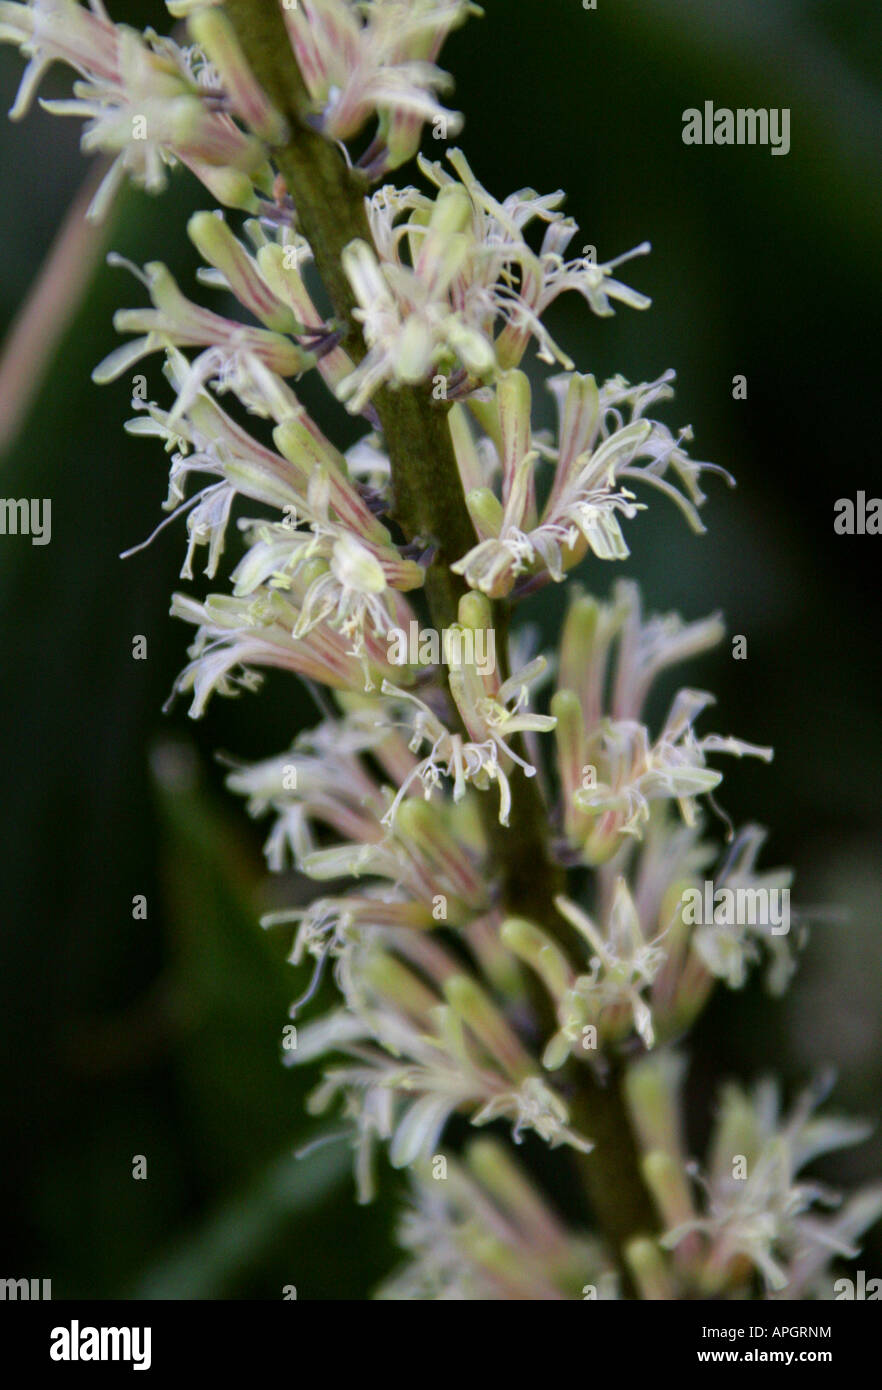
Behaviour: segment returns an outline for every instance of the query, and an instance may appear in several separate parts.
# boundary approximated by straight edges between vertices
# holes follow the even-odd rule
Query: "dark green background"
[[[735,494],[711,479],[706,536],[695,538],[661,499],[627,531],[633,557],[622,566],[586,566],[584,580],[601,594],[621,574],[641,577],[650,609],[677,607],[690,618],[722,606],[731,632],[748,637],[748,660],[733,662],[728,644],[685,678],[719,693],[714,728],[776,746],[774,766],[731,765],[721,799],[734,820],[756,819],[772,828],[768,862],[795,865],[802,904],[840,906],[848,915],[817,926],[789,998],[772,1004],[758,987],[717,997],[693,1038],[691,1143],[700,1150],[717,1077],[779,1070],[794,1088],[829,1061],[839,1066],[838,1104],[875,1117],[882,1088],[880,898],[879,538],[833,535],[835,499],[879,491],[879,390],[882,287],[880,174],[882,13],[874,0],[602,1],[590,12],[577,0],[488,0],[485,19],[471,22],[444,50],[468,124],[460,140],[477,174],[498,197],[518,187],[565,188],[581,234],[606,259],[648,237],[654,254],[628,266],[624,279],[654,297],[651,312],[594,320],[574,296],[553,312],[552,326],[584,370],[648,380],[674,365],[680,386],[667,420],[696,427],[695,456],[725,464],[740,480]],[[280,751],[311,710],[292,682],[271,678],[263,696],[213,704],[201,725],[160,708],[182,663],[188,633],[166,616],[182,555],[182,525],[124,564],[117,554],[150,532],[165,494],[165,456],[123,434],[129,386],[93,387],[90,369],[114,344],[112,309],[143,300],[129,276],[101,267],[52,355],[36,401],[2,465],[2,495],[53,498],[52,545],[0,537],[2,932],[0,948],[2,1276],[52,1278],[54,1296],[279,1297],[288,1283],[304,1298],[363,1298],[396,1256],[387,1236],[398,1184],[384,1171],[380,1203],[357,1209],[339,1143],[296,1163],[291,1152],[316,1131],[302,1111],[309,1080],[278,1063],[288,1001],[304,984],[284,963],[286,941],[259,932],[257,915],[288,891],[262,874],[259,830],[222,791],[215,750],[251,757]],[[2,125],[0,327],[10,324],[87,169],[77,152],[78,126],[34,111],[22,126]],[[108,244],[137,260],[166,259],[192,291],[194,262],[181,238],[188,211],[211,203],[184,173],[161,200],[128,194],[108,232]],[[710,99],[718,106],[790,107],[792,150],[785,159],[760,148],[691,148],[681,144],[682,111]],[[846,1185],[879,1172],[879,1137],[828,1165],[824,1175]],[[162,5],[114,3],[114,18],[165,26]],[[0,50],[0,104],[11,105],[21,61]],[[562,599],[557,589],[528,614],[552,624]],[[148,636],[148,661],[131,660],[132,635]],[[148,895],[147,922],[131,919],[133,894]],[[132,1155],[147,1155],[148,1181],[132,1181]],[[732,401],[734,375],[747,376],[748,400]],[[59,96],[68,81],[58,69],[42,92]],[[879,1241],[858,1263],[879,1272]]]

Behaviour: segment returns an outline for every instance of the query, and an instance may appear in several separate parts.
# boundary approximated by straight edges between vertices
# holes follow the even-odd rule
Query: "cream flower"
[[[101,220],[126,173],[152,193],[165,188],[167,166],[184,161],[198,177],[208,169],[207,181],[217,197],[226,191],[233,206],[245,205],[252,197],[250,177],[265,163],[261,142],[241,131],[227,115],[209,106],[191,65],[189,55],[170,39],[161,39],[150,33],[144,38],[131,28],[112,24],[100,0],[91,0],[88,11],[74,0],[32,0],[26,5],[4,0],[0,4],[0,41],[16,42],[29,60],[11,115],[17,119],[25,114],[44,73],[55,61],[65,62],[82,76],[74,85],[72,99],[44,102],[47,111],[85,119],[82,150],[106,152],[116,156],[90,206],[89,217]],[[227,179],[212,177],[211,170],[227,173]]]
[[[301,0],[283,11],[294,52],[317,112],[320,127],[329,138],[346,140],[358,134],[370,117],[378,118],[378,133],[362,161],[373,177],[406,161],[417,151],[423,123],[440,119],[451,134],[459,130],[462,119],[439,103],[437,93],[448,88],[451,80],[434,63],[449,32],[479,9],[465,0],[370,0],[357,6],[345,0]]]
[[[520,575],[545,575],[559,584],[588,551],[600,560],[621,560],[630,554],[619,519],[632,519],[645,506],[631,489],[631,484],[647,485],[661,491],[680,508],[694,531],[704,531],[696,508],[705,500],[697,481],[701,472],[714,466],[691,461],[681,445],[692,436],[687,428],[675,439],[666,425],[645,418],[643,412],[652,401],[670,396],[670,372],[656,382],[632,387],[618,377],[598,389],[593,377],[572,373],[549,382],[559,405],[558,445],[552,449],[540,438],[533,440],[531,426],[532,402],[528,378],[517,370],[497,375],[495,430],[500,443],[501,501],[486,484],[470,490],[467,500],[480,542],[452,567],[473,587],[496,599],[508,595]],[[536,480],[542,456],[551,460],[555,469],[549,494],[540,514],[536,508]],[[459,458],[467,457],[468,445],[460,426],[456,436]],[[624,423],[621,406],[630,407],[630,421]],[[678,487],[667,475],[674,474]]]

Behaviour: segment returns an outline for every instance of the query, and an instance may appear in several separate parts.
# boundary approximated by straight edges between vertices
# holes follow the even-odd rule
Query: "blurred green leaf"
[[[167,1256],[143,1273],[129,1296],[140,1299],[210,1299],[228,1296],[245,1275],[265,1258],[268,1248],[287,1232],[293,1236],[293,1221],[307,1213],[314,1214],[342,1182],[352,1165],[348,1147],[337,1143],[322,1148],[300,1160],[288,1155],[269,1166],[243,1193],[212,1212],[198,1228],[182,1237]]]

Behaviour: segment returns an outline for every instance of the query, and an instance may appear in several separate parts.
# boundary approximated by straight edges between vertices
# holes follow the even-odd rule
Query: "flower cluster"
[[[447,35],[470,15],[482,13],[470,0],[372,0],[356,6],[344,0],[304,0],[299,4],[285,9],[284,16],[295,55],[312,101],[318,126],[329,138],[346,141],[359,134],[370,119],[378,121],[376,135],[359,162],[374,178],[401,165],[417,152],[424,122],[437,122],[450,135],[461,129],[461,117],[441,105],[437,94],[449,88],[451,79],[434,64]]]
[[[258,135],[242,129],[233,116],[252,121],[258,134],[275,134],[278,121],[242,62],[229,65],[227,85],[222,92],[220,74],[200,48],[182,48],[173,40],[112,23],[100,0],[90,0],[88,11],[75,0],[31,0],[27,5],[4,0],[0,9],[0,40],[16,43],[29,60],[11,114],[15,120],[26,114],[45,71],[58,61],[67,64],[79,75],[71,99],[43,103],[48,111],[84,119],[82,150],[113,155],[113,162],[91,204],[90,216],[101,220],[126,174],[153,193],[166,187],[166,167],[184,163],[225,206],[255,207],[254,180],[265,183],[270,170]],[[225,26],[219,13],[212,23]]]
[[[165,524],[186,515],[185,581],[204,546],[208,580],[221,576],[233,513],[242,543],[221,592],[175,594],[171,611],[197,630],[175,692],[190,692],[196,717],[212,696],[256,689],[265,667],[293,671],[316,687],[325,717],[279,757],[231,771],[229,782],[255,816],[271,816],[266,859],[327,887],[310,905],[273,913],[266,924],[293,927],[292,963],[313,973],[297,1005],[297,1064],[328,1058],[311,1110],[341,1105],[352,1136],[361,1199],[370,1198],[378,1144],[411,1176],[415,1198],[400,1232],[412,1262],[382,1291],[387,1298],[619,1298],[630,1280],[645,1297],[815,1295],[831,1252],[845,1255],[882,1206],[870,1193],[825,1221],[815,1213],[830,1195],[796,1174],[813,1155],[860,1137],[854,1126],[813,1121],[808,1099],[782,1122],[772,1088],[725,1091],[706,1176],[689,1166],[680,1140],[679,1066],[667,1049],[692,1026],[717,981],[737,990],[761,961],[775,991],[787,984],[801,931],[774,933],[762,915],[694,920],[685,902],[709,886],[756,901],[790,888],[788,871],[757,868],[764,831],[749,824],[720,851],[706,836],[723,755],[771,760],[771,749],[696,728],[713,697],[684,687],[654,728],[647,709],[658,676],[721,640],[721,618],[644,617],[636,585],[620,581],[607,603],[575,592],[554,655],[511,658],[503,636],[498,670],[476,665],[467,642],[449,642],[443,667],[394,662],[389,638],[427,614],[437,537],[402,533],[396,486],[413,445],[390,438],[391,402],[412,392],[448,455],[476,543],[443,559],[459,601],[448,637],[500,632],[536,587],[629,555],[621,523],[637,519],[653,489],[675,503],[698,532],[704,465],[689,458],[690,429],[674,431],[653,415],[673,394],[673,371],[641,385],[577,372],[541,317],[559,295],[574,290],[599,317],[650,302],[616,278],[619,260],[598,263],[592,247],[566,257],[578,227],[561,209],[563,195],[523,189],[498,202],[455,149],[445,165],[419,159],[425,187],[370,186],[416,152],[424,122],[457,123],[438,99],[447,82],[435,62],[445,36],[476,8],[464,0],[303,0],[280,13],[308,104],[304,128],[339,147],[377,122],[367,149],[340,162],[368,231],[340,248],[341,282],[352,290],[352,322],[322,314],[310,288],[314,250],[272,155],[288,134],[249,66],[231,18],[212,0],[175,0],[168,8],[189,23],[190,47],[113,24],[99,0],[0,0],[0,39],[17,43],[29,61],[13,114],[22,116],[47,66],[63,60],[77,72],[72,99],[48,107],[85,119],[83,146],[115,157],[92,209],[100,215],[125,173],[151,190],[163,187],[166,166],[184,163],[224,207],[248,213],[240,230],[221,210],[196,214],[187,229],[204,262],[200,284],[233,297],[243,312],[232,318],[190,300],[160,261],[134,271],[151,305],[117,312],[115,328],[133,336],[95,368],[96,381],[113,381],[160,353],[164,399],[135,388],[130,433],[162,440],[170,465]],[[567,1227],[536,1188],[527,1161],[538,1144],[596,1160],[589,1110],[578,1104],[622,1068],[659,1222],[620,1250]],[[333,407],[363,418],[363,435],[344,453],[329,440],[297,395],[306,372],[325,384]],[[512,902],[505,834],[553,887],[545,904]],[[521,362],[533,345],[558,414],[553,431],[534,430],[532,390]],[[453,1118],[525,1143],[523,1165],[498,1141],[482,1137],[457,1156]],[[329,965],[342,999],[329,1013],[300,1020]]]
[[[698,482],[700,471],[714,467],[690,460],[682,445],[692,437],[688,428],[673,436],[667,426],[644,415],[652,403],[672,396],[672,371],[653,383],[632,387],[619,376],[599,388],[593,377],[570,372],[548,380],[558,407],[558,433],[552,442],[531,436],[531,392],[527,377],[517,369],[499,374],[497,389],[498,422],[493,434],[501,442],[498,455],[487,449],[478,455],[485,460],[484,479],[467,494],[467,502],[480,542],[454,566],[470,585],[497,599],[510,593],[519,577],[546,577],[558,583],[589,553],[602,560],[621,560],[630,554],[618,518],[633,519],[646,504],[639,502],[628,484],[652,486],[675,501],[696,533],[704,530],[696,509],[705,499]],[[550,490],[541,514],[537,511],[535,476],[540,458],[554,467]]]
[[[413,1172],[411,1204],[400,1224],[399,1241],[410,1260],[381,1287],[378,1297],[388,1300],[554,1301],[564,1299],[610,1300],[619,1297],[620,1284],[617,1271],[599,1242],[583,1233],[570,1230],[536,1189],[528,1174],[502,1145],[486,1138],[470,1142],[463,1162],[441,1157]]]
[[[705,1169],[687,1160],[683,1145],[682,1094],[685,1067],[676,1054],[661,1054],[638,1064],[629,1075],[629,1096],[644,1155],[643,1171],[665,1229],[659,1241],[641,1240],[630,1249],[631,1267],[647,1298],[678,1298],[687,1290],[703,1298],[756,1296],[757,1284],[765,1296],[791,1299],[829,1297],[831,1261],[855,1257],[857,1238],[882,1215],[882,1185],[868,1189],[843,1204],[841,1196],[814,1179],[798,1177],[802,1169],[817,1157],[865,1139],[871,1127],[845,1119],[816,1117],[813,1113],[829,1091],[830,1078],[822,1078],[804,1093],[788,1116],[782,1116],[777,1083],[765,1079],[749,1093],[733,1083],[723,1088]]]
[[[644,244],[616,261],[600,264],[586,254],[566,261],[563,254],[579,228],[559,210],[564,194],[543,195],[524,189],[499,203],[477,180],[460,150],[450,150],[447,156],[454,172],[420,157],[420,170],[438,189],[434,198],[412,187],[401,190],[384,185],[370,199],[368,209],[373,245],[356,240],[347,249],[342,262],[355,296],[368,354],[342,388],[351,410],[359,410],[381,384],[388,382],[414,383],[436,372],[450,379],[458,394],[519,365],[532,338],[538,343],[540,360],[572,369],[573,363],[551,338],[540,316],[564,292],[576,290],[601,317],[612,313],[611,298],[642,310],[651,302],[614,278],[616,265],[650,248]],[[538,254],[528,244],[525,230],[536,220],[545,225]]]

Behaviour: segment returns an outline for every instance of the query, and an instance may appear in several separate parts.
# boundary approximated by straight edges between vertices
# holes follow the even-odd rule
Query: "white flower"
[[[368,843],[381,839],[379,820],[386,805],[380,789],[364,768],[359,755],[376,749],[385,736],[381,728],[361,728],[336,720],[301,735],[287,754],[233,771],[227,779],[230,789],[248,798],[248,812],[259,817],[272,810],[277,819],[265,849],[269,864],[276,873],[284,868],[288,850],[299,869],[319,845],[312,826],[327,826],[357,843]]]
[[[304,483],[302,471],[286,458],[258,443],[226,414],[208,392],[199,387],[184,410],[173,413],[135,397],[132,405],[143,413],[125,425],[129,434],[160,438],[171,458],[168,495],[163,509],[171,514],[157,530],[188,510],[188,548],[181,576],[192,579],[192,562],[196,547],[207,544],[209,551],[205,574],[213,578],[225,545],[226,530],[234,498],[239,494],[289,513],[302,506]],[[189,363],[178,351],[168,350],[165,372],[174,389],[182,390],[189,379]],[[218,479],[186,500],[186,489],[190,476],[201,473]],[[127,555],[144,547],[136,545]]]
[[[457,303],[469,305],[473,318],[483,318],[489,330],[498,315],[505,325],[495,344],[501,368],[517,367],[532,335],[538,339],[541,360],[571,368],[573,363],[554,342],[540,318],[559,294],[573,289],[583,295],[594,311],[605,316],[612,312],[609,301],[612,297],[636,309],[646,309],[652,301],[616,280],[610,273],[627,259],[650,251],[646,242],[615,261],[599,264],[585,255],[566,262],[563,254],[578,229],[576,223],[558,210],[565,197],[561,191],[543,196],[528,188],[511,195],[500,203],[478,182],[461,150],[450,150],[447,156],[473,207],[473,228],[482,253],[472,262],[470,277],[457,287]],[[419,158],[421,171],[442,191],[458,182],[442,165]],[[547,224],[538,254],[531,251],[523,231],[535,218]]]
[[[450,134],[460,129],[462,119],[439,103],[436,93],[450,86],[450,79],[433,63],[448,33],[479,9],[465,0],[369,0],[356,6],[345,0],[303,0],[282,10],[299,67],[318,112],[322,130],[330,138],[344,141],[356,135],[372,115],[379,119],[379,132],[361,161],[373,177],[408,160],[417,150],[423,123],[441,118]]]
[[[363,760],[365,754],[397,780],[406,780],[417,763],[394,723],[395,705],[386,711],[370,702],[368,719],[354,713],[325,722],[299,736],[289,753],[233,772],[228,780],[231,789],[248,797],[248,811],[256,817],[271,812],[276,818],[265,848],[271,869],[283,870],[289,853],[297,869],[321,882],[348,873],[379,880],[352,899],[328,900],[331,917],[347,916],[388,926],[401,922],[432,926],[431,906],[439,895],[444,896],[448,921],[468,923],[486,906],[487,891],[479,865],[483,844],[467,813],[447,802],[438,801],[430,814],[421,798],[401,800],[393,825],[386,815],[394,790],[378,779]],[[340,837],[340,842],[328,846],[326,832],[330,829]],[[297,910],[289,920],[312,920]]]
[[[502,1143],[483,1137],[468,1144],[463,1162],[450,1155],[443,1182],[433,1175],[428,1165],[411,1168],[411,1199],[399,1228],[399,1241],[410,1261],[382,1285],[377,1296],[386,1300],[540,1301],[581,1298],[587,1280],[595,1286],[599,1300],[618,1298],[618,1277],[599,1242],[565,1226],[530,1174]]]
[[[760,960],[764,952],[769,958],[766,981],[770,993],[781,994],[786,989],[795,967],[794,947],[787,933],[771,933],[767,924],[747,918],[737,923],[728,922],[723,928],[710,922],[699,925],[692,936],[692,948],[709,971],[735,989],[741,988],[746,981],[748,966]],[[714,889],[769,893],[789,892],[793,877],[791,870],[779,869],[758,873],[754,865],[766,838],[764,829],[752,825],[744,828],[733,841],[713,882]]]
[[[563,1035],[571,1042],[581,1041],[583,1028],[589,1024],[600,1025],[603,1034],[615,1037],[623,1022],[630,1022],[648,1049],[655,1041],[650,1009],[644,997],[664,962],[663,932],[648,942],[644,937],[641,923],[625,880],[620,877],[616,884],[615,896],[603,931],[575,904],[564,898],[556,899],[558,910],[582,935],[594,953],[590,960],[590,973],[576,978],[561,1005]]]
[[[581,292],[598,312],[608,313],[610,296],[639,308],[650,302],[610,277],[612,264],[598,266],[581,259],[565,263],[561,254],[577,227],[556,210],[563,194],[541,197],[528,189],[500,204],[480,186],[459,150],[448,154],[459,178],[422,159],[419,166],[439,189],[434,200],[413,189],[382,188],[368,201],[373,247],[356,240],[346,248],[342,263],[359,305],[355,315],[361,324],[369,353],[338,390],[352,412],[362,410],[376,389],[386,383],[411,384],[428,379],[434,371],[450,377],[458,373],[474,384],[490,377],[497,369],[517,366],[532,335],[536,337],[542,360],[572,365],[545,330],[539,315],[566,289]],[[524,239],[523,230],[535,217],[547,223],[542,249],[537,256]]]
[[[496,599],[507,595],[520,574],[544,572],[559,584],[589,550],[601,560],[620,560],[630,554],[618,518],[631,519],[644,508],[628,485],[645,483],[663,492],[680,508],[695,531],[703,530],[696,508],[705,498],[696,482],[701,471],[713,466],[691,461],[681,446],[692,434],[687,428],[675,440],[666,426],[642,416],[647,404],[670,395],[670,372],[656,382],[631,388],[619,377],[598,389],[593,377],[573,373],[550,381],[559,406],[558,446],[552,449],[531,434],[531,392],[525,374],[513,370],[497,377],[497,408],[501,440],[502,504],[483,486],[471,491],[467,499],[480,541],[452,567],[473,587]],[[540,515],[535,508],[537,463],[542,455],[551,460],[555,469],[551,489]],[[632,418],[625,424],[619,406],[629,404]],[[665,475],[674,472],[681,486],[676,488]],[[465,446],[459,433],[460,456]]]
[[[568,1110],[561,1098],[537,1075],[525,1079],[517,1089],[501,1092],[488,1101],[474,1117],[472,1122],[477,1125],[489,1123],[498,1118],[509,1118],[513,1124],[512,1134],[515,1142],[521,1142],[524,1131],[534,1131],[553,1148],[565,1144],[583,1153],[589,1153],[594,1145],[567,1126]]]
[[[812,1112],[829,1089],[829,1081],[823,1081],[801,1096],[789,1119],[781,1119],[778,1092],[773,1081],[759,1083],[750,1097],[734,1084],[724,1089],[706,1185],[706,1215],[667,1232],[662,1244],[672,1248],[692,1231],[702,1232],[710,1244],[702,1272],[707,1292],[714,1293],[732,1279],[744,1279],[738,1261],[754,1267],[762,1277],[768,1293],[787,1293],[791,1261],[801,1267],[810,1251],[814,1268],[837,1255],[852,1259],[857,1252],[836,1218],[823,1219],[814,1213],[817,1207],[835,1208],[841,1199],[815,1181],[796,1181],[799,1170],[816,1156],[862,1141],[871,1127],[842,1119],[812,1119]],[[874,1204],[863,1213],[868,1225],[882,1209],[879,1193]],[[735,1156],[743,1157],[745,1173],[735,1173]]]
[[[363,970],[354,976],[360,983],[359,995],[347,1001],[363,1025],[357,1029],[351,1013],[339,1012],[330,1026],[323,1020],[300,1029],[297,1052],[291,1058],[298,1063],[314,1059],[314,1042],[351,1055],[354,1062],[331,1068],[309,1104],[313,1113],[322,1113],[340,1093],[345,1097],[345,1113],[355,1121],[357,1136],[357,1170],[362,1201],[372,1196],[372,1151],[377,1138],[389,1141],[392,1166],[406,1167],[435,1153],[446,1124],[455,1112],[467,1112],[473,1125],[481,1126],[501,1117],[511,1121],[516,1142],[526,1130],[533,1130],[552,1147],[565,1144],[587,1153],[592,1144],[569,1127],[567,1106],[535,1072],[514,1081],[503,1062],[492,1058],[452,1007],[417,1000],[410,1008],[418,1008],[422,1021],[419,1027],[376,993],[383,988],[384,972],[377,968],[368,987]],[[370,1041],[380,1045],[382,1052],[368,1045]]]
[[[281,420],[274,433],[280,451],[271,450],[232,419],[203,385],[205,355],[194,365],[175,347],[166,347],[165,374],[178,398],[171,412],[135,396],[132,405],[142,413],[126,425],[128,433],[161,438],[172,457],[168,496],[163,509],[171,513],[164,525],[187,511],[189,543],[181,577],[191,578],[194,551],[203,544],[210,548],[205,573],[213,578],[225,545],[225,535],[234,499],[238,494],[272,507],[286,516],[278,531],[280,550],[276,566],[280,571],[312,539],[317,547],[330,539],[352,536],[383,558],[384,572],[391,587],[405,589],[421,585],[424,574],[414,562],[403,560],[390,544],[389,532],[372,513],[349,476],[346,462],[308,418],[292,390],[251,352],[236,384],[237,393],[251,402],[253,413],[272,414]],[[186,500],[186,490],[190,476],[201,473],[219,479]],[[98,370],[109,375],[119,373],[114,353]],[[295,528],[306,522],[313,530],[311,538]],[[143,341],[120,352],[148,350]],[[251,568],[260,569],[259,553],[253,554]],[[249,567],[244,561],[240,569],[246,575]]]
[[[228,116],[208,106],[191,66],[189,55],[172,41],[148,33],[146,41],[130,27],[112,24],[100,0],[91,0],[88,11],[73,0],[30,0],[28,6],[4,0],[0,4],[0,41],[16,42],[29,59],[11,115],[17,119],[25,114],[45,71],[56,61],[66,62],[82,76],[73,84],[74,98],[42,103],[52,113],[86,118],[81,148],[87,152],[99,150],[116,156],[91,204],[88,215],[94,219],[103,218],[116,190],[127,173],[150,192],[162,190],[166,183],[165,167],[182,160],[199,177],[208,169],[206,180],[218,196],[224,185],[211,171],[233,171],[234,177],[227,184],[234,206],[246,201],[252,187],[247,175],[256,171],[265,158],[258,140],[240,130]]]
[[[481,331],[471,325],[466,315],[451,306],[451,285],[462,272],[473,245],[465,229],[469,216],[469,201],[460,190],[437,199],[427,228],[420,229],[420,248],[412,269],[398,262],[380,264],[374,250],[363,241],[352,242],[343,253],[343,266],[359,305],[354,314],[361,324],[369,353],[355,371],[340,384],[339,393],[353,413],[362,410],[376,389],[387,381],[399,384],[413,384],[428,378],[437,365],[458,359],[477,378],[489,374],[495,365],[494,351]]]
[[[179,593],[173,596],[171,614],[197,625],[196,639],[189,649],[190,661],[175,682],[174,693],[194,691],[189,715],[200,718],[212,692],[233,697],[241,689],[256,690],[262,679],[252,667],[279,667],[338,689],[362,689],[365,681],[363,667],[350,653],[345,639],[325,626],[313,628],[304,638],[293,638],[300,611],[277,591],[261,590],[246,599],[213,595],[203,604]],[[386,668],[384,650],[366,651],[374,670]]]
[[[714,698],[705,692],[682,690],[676,697],[658,739],[651,744],[646,727],[633,721],[603,719],[584,744],[584,763],[597,769],[594,784],[578,788],[572,797],[576,810],[587,815],[592,821],[582,848],[588,862],[601,863],[620,847],[622,835],[640,836],[649,816],[650,803],[658,798],[676,800],[686,825],[693,825],[696,813],[696,798],[713,790],[722,781],[722,774],[707,766],[707,753],[725,753],[739,757],[752,756],[771,762],[772,750],[718,735],[696,736],[692,728],[693,721]]]
[[[723,632],[717,616],[687,626],[675,615],[642,619],[636,586],[620,583],[608,605],[579,595],[571,606],[562,637],[558,691],[550,704],[557,723],[558,766],[562,785],[566,837],[590,865],[602,864],[622,847],[624,836],[642,837],[653,802],[675,800],[686,825],[695,824],[698,797],[713,791],[723,776],[707,765],[708,754],[719,753],[771,760],[772,751],[732,738],[694,734],[693,723],[713,699],[708,693],[685,689],[676,696],[660,733],[654,741],[639,718],[654,681],[663,670],[716,644]]]
[[[403,711],[412,731],[409,747],[416,753],[427,743],[431,751],[413,768],[388,811],[386,821],[391,824],[413,780],[421,781],[427,801],[444,776],[453,780],[453,801],[461,800],[469,783],[482,790],[495,780],[500,791],[500,823],[507,826],[511,806],[510,765],[515,762],[529,778],[535,775],[536,769],[513,750],[509,741],[517,734],[530,731],[546,732],[554,728],[554,718],[524,711],[529,681],[540,675],[546,665],[541,657],[522,672],[504,681],[491,696],[474,668],[451,668],[449,686],[470,736],[467,740],[459,733],[450,731],[427,704],[411,693],[384,682],[383,693],[401,698],[405,703]],[[514,707],[507,707],[514,698]]]
[[[251,546],[233,574],[234,594],[247,596],[262,586],[298,593],[299,614],[292,634],[298,639],[323,624],[347,637],[351,653],[362,661],[367,655],[367,643],[381,644],[391,627],[406,626],[414,615],[399,591],[421,587],[425,573],[415,562],[403,559],[393,546],[379,546],[357,538],[343,527],[317,516],[306,530],[296,530],[282,523],[241,522]]]
[[[267,329],[252,327],[213,313],[185,298],[165,265],[158,262],[147,263],[143,271],[113,253],[108,259],[111,264],[127,266],[148,289],[154,308],[139,310],[118,310],[113,319],[117,332],[132,332],[144,335],[115,349],[93,370],[92,379],[101,385],[117,378],[150,353],[172,347],[200,347],[206,350],[190,365],[171,418],[184,414],[205,382],[214,379],[219,390],[249,391],[250,379],[262,366],[282,378],[298,376],[314,364],[315,358],[284,335]]]

